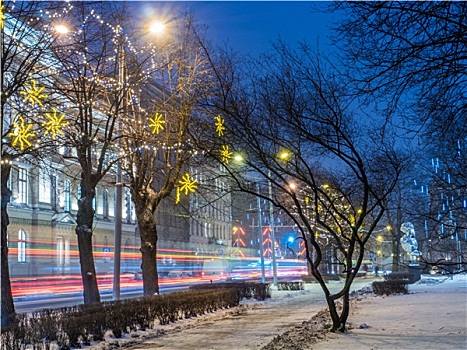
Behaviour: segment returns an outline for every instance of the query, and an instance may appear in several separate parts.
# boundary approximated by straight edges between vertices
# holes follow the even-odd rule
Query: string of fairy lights
[[[33,146],[33,138],[37,137],[37,130],[33,129],[38,125],[28,122],[26,118],[19,114],[11,121],[11,132],[8,133],[12,147],[17,148],[23,151]],[[43,136],[49,135],[52,139],[56,139],[60,135],[64,136],[64,129],[70,125],[64,114],[51,107],[51,109],[45,113],[41,114],[43,121],[40,125],[43,129]],[[24,85],[24,90],[20,91],[20,95],[24,95],[23,103],[30,103],[32,110],[38,106],[44,107],[46,100],[49,96],[45,93],[45,87],[39,85],[36,79],[32,79]],[[187,196],[191,193],[195,192],[198,186],[197,181],[193,179],[189,173],[185,173],[178,182],[176,188],[176,203],[179,203],[182,194]],[[121,82],[111,77],[101,78],[94,72],[89,76],[82,77],[88,81],[97,81],[100,85],[105,87],[110,90],[117,88],[124,88]],[[148,127],[153,134],[159,135],[165,128],[166,121],[161,113],[156,112],[152,117],[148,118]],[[5,6],[1,3],[0,10],[0,25],[3,29],[7,17],[5,14]],[[116,35],[114,40],[119,40],[118,37],[123,32],[120,26],[113,26],[108,23],[104,23],[111,28]],[[102,18],[91,11],[84,21],[88,21],[91,16],[104,25]],[[75,53],[82,57],[81,64],[84,65],[92,64],[77,50]],[[138,49],[125,38],[125,42],[127,43],[130,50],[137,53]],[[80,103],[97,106],[100,102],[89,100]],[[70,45],[60,48],[65,52],[70,53],[74,50]],[[116,59],[116,55],[107,59],[111,61]],[[153,68],[156,63],[152,61]],[[80,28],[77,33],[81,32]]]
[[[23,151],[32,146],[34,138],[39,138],[37,119],[35,124],[28,122],[25,116],[19,114],[11,121],[11,132],[7,133],[10,138],[12,147]],[[54,140],[59,137],[65,135],[64,131],[70,124],[64,113],[50,106],[50,109],[39,115],[43,120],[38,124],[43,128],[42,134]],[[37,79],[31,78],[31,80],[24,84],[24,89],[18,93],[24,96],[23,103],[27,103],[33,109],[40,107],[47,109],[47,100],[49,96],[45,90],[45,86],[40,86]],[[91,10],[84,19],[82,25],[93,19],[111,29],[115,35],[113,40],[117,48],[119,40],[123,40],[131,52],[137,54],[146,48],[132,44],[128,37],[123,37],[123,31],[119,24],[115,26],[104,21],[101,16]],[[82,77],[89,82],[95,82],[109,90],[128,88],[134,96],[134,90],[123,84],[127,84],[126,79],[122,81],[112,76],[100,76],[95,70],[89,69],[92,73]],[[176,186],[176,194],[175,203],[180,203],[181,195],[187,196],[191,193],[195,192],[198,186],[197,181],[187,172],[181,177]],[[151,131],[153,135],[158,135],[166,130],[166,120],[162,113],[156,112],[147,119],[147,123],[144,127]],[[81,65],[91,67],[92,63],[87,60],[84,53],[71,45],[64,45],[57,48],[58,52],[73,53],[79,55]],[[61,14],[41,10],[41,15],[46,15],[51,19],[51,23],[57,24],[61,19],[61,15],[70,13],[73,5],[69,2]],[[224,143],[219,149],[220,159],[226,165],[231,161],[233,154],[230,146]],[[225,137],[225,119],[218,115],[214,117],[215,123],[215,130],[217,137],[221,138]],[[0,4],[0,27],[4,27],[6,22],[11,19],[6,13],[5,5]],[[99,101],[89,100],[78,102],[83,105],[99,107]],[[115,62],[117,55],[109,55],[106,59],[108,63]],[[154,69],[157,65],[157,61],[151,58],[151,62],[147,69]],[[138,72],[143,80],[145,75],[149,76],[145,70]],[[80,34],[83,30],[81,25],[73,34]],[[48,70],[53,69],[58,74],[57,67],[44,67]],[[46,25],[43,30],[52,29],[52,25]],[[147,143],[146,149],[155,148]],[[72,66],[63,68],[72,69]],[[165,148],[170,148],[167,144]]]

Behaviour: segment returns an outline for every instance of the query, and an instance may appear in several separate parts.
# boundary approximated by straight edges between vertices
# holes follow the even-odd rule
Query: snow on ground
[[[326,341],[316,344],[311,348],[315,350],[344,349],[349,350],[378,349],[430,349],[437,350],[446,349],[463,350],[467,349],[467,280],[465,275],[451,279],[444,277],[422,279],[419,284],[409,285],[409,294],[384,297],[367,297],[359,301],[356,308],[349,319],[353,328],[346,334],[330,334]]]
[[[247,300],[238,307],[162,326],[157,325],[155,329],[135,332],[117,340],[108,336],[105,342],[93,345],[93,349],[113,349],[119,347],[135,350],[144,349],[196,350],[201,349],[243,350],[254,349],[277,350],[312,350],[419,349],[449,349],[458,350],[467,349],[467,277],[464,275],[451,278],[425,276],[421,282],[409,286],[409,294],[386,297],[377,297],[370,294],[361,295],[355,300],[349,320],[349,332],[345,334],[335,334],[324,331],[328,321],[327,312],[321,312],[326,306],[322,291],[317,284],[306,284],[305,291],[272,291],[272,298],[262,302]],[[359,279],[353,283],[353,291],[371,285],[373,279]],[[341,282],[330,282],[329,286],[333,291],[341,288]]]

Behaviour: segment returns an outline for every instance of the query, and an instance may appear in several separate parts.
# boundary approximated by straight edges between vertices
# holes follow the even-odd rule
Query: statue
[[[401,237],[400,241],[403,249],[407,252],[413,257],[422,255],[421,254],[421,253],[418,249],[418,243],[415,237],[415,233],[414,226],[411,222],[406,222],[401,225],[401,231],[405,234]]]

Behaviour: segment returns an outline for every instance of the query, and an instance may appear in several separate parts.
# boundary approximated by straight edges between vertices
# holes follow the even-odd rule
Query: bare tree
[[[221,94],[215,105],[225,122],[225,137],[214,137],[207,146],[211,150],[211,155],[221,161],[235,179],[239,188],[244,191],[256,194],[247,183],[251,176],[266,189],[257,194],[271,202],[289,216],[297,226],[307,250],[306,256],[310,266],[312,275],[316,278],[324,292],[332,319],[334,331],[344,331],[349,312],[349,295],[350,287],[358,272],[365,253],[365,247],[384,213],[384,203],[396,184],[399,173],[399,162],[393,150],[394,146],[386,136],[377,133],[377,129],[359,118],[357,101],[348,98],[338,77],[332,70],[327,70],[322,61],[303,44],[300,51],[292,51],[285,44],[278,42],[272,54],[262,57],[261,63],[243,75],[228,57],[223,57],[216,66]],[[326,286],[324,273],[320,266],[324,258],[324,251],[331,245],[334,261],[345,275],[345,283],[342,289],[333,294]],[[244,161],[240,166],[234,162],[234,153],[242,154]],[[336,303],[342,299],[343,308],[339,312]],[[224,152],[226,145],[232,151],[230,155]],[[374,139],[367,138],[366,134],[375,134]]]
[[[179,201],[181,196],[189,194],[197,186],[189,172],[181,173],[183,169],[187,169],[188,162],[195,154],[187,129],[200,112],[199,101],[204,99],[210,88],[210,76],[205,53],[200,49],[198,28],[191,14],[184,14],[166,30],[170,32],[170,44],[160,49],[154,59],[163,68],[149,74],[148,80],[140,87],[141,93],[139,97],[141,103],[132,110],[125,124],[124,135],[125,167],[135,207],[141,241],[143,288],[144,295],[152,295],[159,292],[157,266],[157,247],[158,233],[155,213],[161,201],[170,196],[176,188],[175,201]]]
[[[376,94],[390,100],[390,108],[413,106],[411,115],[405,114],[428,134],[433,136],[433,141],[449,138],[456,140],[465,135],[467,125],[464,117],[467,106],[464,92],[466,87],[466,61],[467,5],[463,2],[382,2],[350,2],[333,4],[332,9],[344,10],[343,20],[337,27],[342,50],[348,53],[349,65],[354,68],[353,78],[358,80],[363,91]]]
[[[53,23],[51,13],[59,13],[60,9],[65,10],[68,6],[57,8],[57,4],[50,2],[27,2],[3,1],[0,6],[1,41],[2,55],[0,60],[1,68],[1,210],[1,328],[10,326],[14,320],[15,312],[11,290],[8,260],[8,250],[7,241],[9,218],[7,207],[11,197],[11,191],[8,187],[8,182],[13,164],[19,162],[33,162],[41,155],[55,148],[57,140],[52,140],[52,131],[54,137],[57,130],[50,122],[53,118],[56,101],[49,91],[44,91],[46,82],[53,78],[56,72],[51,63],[51,56],[50,47],[57,36],[47,34],[45,30]]]
[[[465,116],[467,109],[467,99],[465,93],[467,86],[467,39],[467,6],[465,2],[382,2],[344,2],[331,4],[331,10],[343,10],[342,20],[336,27],[338,34],[336,43],[346,55],[344,59],[351,72],[352,79],[357,82],[358,92],[377,99],[379,108],[386,103],[388,117],[398,116],[394,121],[404,127],[406,131],[417,134],[423,144],[418,153],[420,171],[411,179],[419,185],[410,188],[416,193],[414,197],[426,204],[414,211],[412,206],[402,210],[421,220],[417,232],[422,231],[426,245],[435,250],[436,243],[447,248],[445,256],[456,256],[456,262],[446,261],[442,264],[457,265],[462,263],[461,242],[465,246],[465,212],[463,200],[466,196],[466,142],[467,124]],[[430,259],[424,254],[421,258],[428,264],[437,264],[443,259]],[[449,241],[458,246],[454,249],[449,248]],[[439,200],[440,196],[445,196],[445,200]]]
[[[122,50],[126,39],[122,30],[122,20],[128,10],[124,3],[84,2],[74,4],[71,10],[57,20],[60,24],[68,27],[68,31],[61,36],[58,46],[53,47],[56,59],[61,66],[62,72],[50,87],[61,99],[66,107],[65,113],[70,116],[70,124],[66,131],[66,141],[63,145],[71,151],[65,154],[64,158],[70,169],[74,169],[79,179],[79,194],[76,231],[78,244],[85,305],[100,301],[92,248],[93,223],[94,217],[93,201],[96,195],[96,187],[113,168],[121,156],[119,149],[120,132],[116,127],[124,106],[123,99],[136,82],[140,67],[133,66],[122,74],[122,62],[124,58]],[[131,83],[127,84],[122,83],[123,74],[131,76]]]

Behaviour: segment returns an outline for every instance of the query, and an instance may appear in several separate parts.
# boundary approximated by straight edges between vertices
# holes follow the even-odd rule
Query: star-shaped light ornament
[[[196,188],[198,187],[197,182],[197,180],[191,180],[190,174],[186,172],[186,174],[182,176],[181,180],[179,180],[179,185],[177,188],[176,197],[176,201],[177,205],[180,201],[181,192],[187,195],[191,192],[195,192]]]
[[[12,145],[15,148],[19,143],[19,147],[22,151],[26,148],[31,146],[30,138],[36,134],[31,131],[33,124],[25,124],[24,118],[22,116],[18,116],[19,124],[16,120],[13,124],[14,130],[8,135],[13,138]]]
[[[220,137],[224,135],[225,126],[224,125],[225,120],[219,115],[216,115],[218,116],[214,117],[216,121],[215,124],[216,128],[216,132],[218,135]]]
[[[45,129],[44,135],[51,134],[52,139],[55,139],[57,133],[64,135],[63,129],[64,127],[69,125],[69,122],[66,122],[63,120],[65,117],[64,113],[59,116],[58,117],[56,109],[52,108],[54,114],[50,113],[46,113],[46,117],[49,119],[41,125],[46,128]]]
[[[223,162],[227,164],[228,164],[231,158],[232,158],[232,153],[234,152],[229,151],[229,146],[227,145],[223,145],[222,148],[222,150],[220,150],[221,157]]]
[[[30,99],[31,105],[33,108],[36,102],[37,103],[41,106],[43,105],[41,99],[45,99],[48,95],[42,94],[42,91],[46,88],[44,87],[37,88],[36,81],[33,79],[30,86],[28,83],[24,83],[27,89],[26,91],[22,91],[19,93],[27,96],[23,99],[23,103]]]
[[[5,7],[2,3],[1,5],[1,0],[0,2],[1,6],[0,7],[0,28],[4,29],[4,23],[6,19],[5,12]]]
[[[155,134],[159,134],[160,131],[165,129],[164,128],[165,121],[163,118],[162,114],[156,112],[153,118],[149,118],[150,124],[149,122],[149,127],[153,128],[152,133]]]

